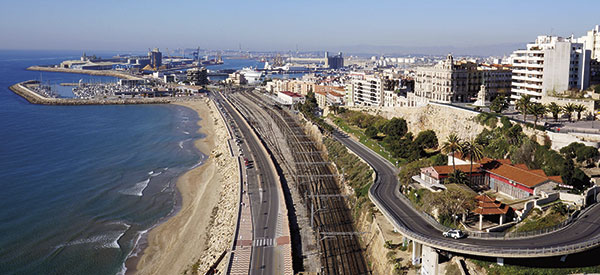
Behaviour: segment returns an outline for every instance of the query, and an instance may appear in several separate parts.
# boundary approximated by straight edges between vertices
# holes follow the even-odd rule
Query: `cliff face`
[[[455,133],[460,138],[464,140],[470,140],[476,138],[479,133],[486,128],[473,119],[479,114],[479,112],[467,110],[456,107],[441,105],[429,104],[429,105],[418,107],[389,107],[367,108],[352,108],[356,110],[364,111],[374,115],[379,115],[387,119],[396,117],[405,119],[407,123],[409,131],[416,135],[421,131],[426,130],[431,130],[435,131],[439,141],[444,141],[450,133]],[[534,130],[523,125],[521,125],[525,134],[529,136],[538,135],[538,142],[543,141],[543,132]],[[501,125],[499,121],[497,125]]]
[[[472,119],[479,113],[446,106],[434,105],[428,105],[420,107],[390,107],[368,108],[358,109],[376,115],[380,115],[388,119],[396,117],[406,119],[409,131],[416,134],[424,130],[433,130],[437,133],[438,140],[445,140],[448,135],[453,132],[457,134],[461,139],[468,140],[476,137],[484,128],[484,127]]]

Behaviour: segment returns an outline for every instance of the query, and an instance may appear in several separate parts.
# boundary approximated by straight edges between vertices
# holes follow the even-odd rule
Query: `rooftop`
[[[291,97],[304,97],[301,95],[293,92],[287,91],[282,91],[279,93],[282,93]]]
[[[494,215],[505,214],[509,211],[510,207],[509,206],[498,201],[486,194],[475,196],[475,200],[477,200],[477,207],[472,212],[483,215]]]

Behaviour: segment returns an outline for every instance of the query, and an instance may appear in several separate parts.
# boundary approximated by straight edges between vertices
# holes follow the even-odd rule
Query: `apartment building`
[[[590,66],[590,50],[586,50],[583,43],[575,43],[573,38],[568,39],[556,36],[538,36],[534,43],[528,43],[526,49],[514,51],[511,56],[513,69],[512,74],[511,98],[515,100],[520,98],[524,95],[531,95],[536,101],[540,101],[543,95],[559,94],[567,90],[572,89],[584,90],[589,86]]]
[[[452,55],[448,55],[446,59],[433,66],[425,67],[417,67],[416,72],[414,93],[408,95],[410,106],[420,105],[425,104],[431,101],[448,103],[455,102],[473,102],[482,85],[485,85],[488,99],[494,97],[496,93],[507,92],[510,88],[511,71],[509,66],[479,64],[469,61],[463,60],[455,62]]]
[[[353,79],[352,82],[353,106],[361,106],[365,107],[370,106],[382,106],[383,102],[384,90],[384,84],[381,78],[373,77],[371,76],[364,79]]]
[[[600,25],[596,25],[593,29],[589,31],[583,36],[577,39],[576,40],[575,42],[583,44],[583,45],[585,49],[590,51],[590,58],[595,60],[600,61]]]

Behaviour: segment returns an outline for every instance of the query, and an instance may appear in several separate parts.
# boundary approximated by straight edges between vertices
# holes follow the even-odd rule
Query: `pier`
[[[30,89],[27,85],[37,84],[39,82],[32,80],[27,81],[15,84],[9,87],[10,90],[22,97],[32,104],[49,105],[115,105],[138,104],[167,104],[173,102],[172,98],[122,98],[100,99],[89,99],[67,98],[53,98],[44,96],[37,93]]]
[[[27,68],[27,70],[36,71],[60,72],[65,73],[72,73],[83,74],[103,76],[108,76],[115,77],[123,79],[137,80],[141,80],[142,78],[123,72],[112,70],[95,70],[75,69],[55,67],[45,66],[32,66]]]

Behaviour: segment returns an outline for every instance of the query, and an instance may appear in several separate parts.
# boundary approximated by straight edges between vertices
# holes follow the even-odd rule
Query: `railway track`
[[[322,274],[370,274],[353,224],[351,211],[340,191],[339,178],[335,170],[324,157],[315,143],[304,131],[298,121],[291,114],[277,106],[265,103],[265,99],[252,92],[242,92],[230,97],[236,106],[267,143],[273,153],[280,159],[287,160],[279,164],[294,172],[295,176],[287,182],[292,182],[298,193],[302,195],[303,203],[309,213],[313,217],[311,222],[316,233],[322,269]],[[275,134],[274,125],[283,135],[287,144],[289,155],[284,155]],[[254,110],[247,102],[243,102],[239,97],[244,97],[265,112]]]

